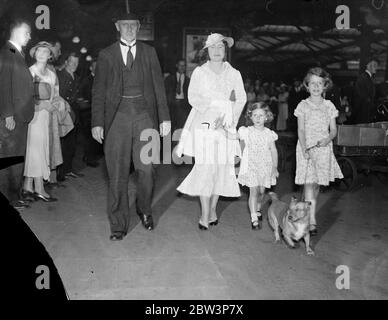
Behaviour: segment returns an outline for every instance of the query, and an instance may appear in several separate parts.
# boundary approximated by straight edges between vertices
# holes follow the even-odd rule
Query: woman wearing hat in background
[[[57,78],[55,73],[48,68],[48,60],[53,56],[52,46],[49,42],[41,41],[30,50],[31,57],[37,61],[29,68],[35,83],[39,82],[39,96],[36,96],[35,112],[33,118],[28,127],[27,144],[24,175],[25,176],[23,192],[32,194],[36,200],[42,200],[46,202],[50,202],[58,200],[49,195],[44,188],[43,180],[48,180],[50,175],[49,135],[49,130],[50,112],[54,111],[53,102],[59,91]]]
[[[246,94],[240,72],[232,67],[225,59],[227,47],[231,47],[235,41],[231,38],[216,33],[208,36],[204,49],[208,57],[208,61],[193,71],[188,91],[188,99],[192,109],[184,126],[181,138],[176,150],[177,156],[187,155],[195,158],[195,164],[191,172],[177,189],[181,193],[200,197],[202,215],[199,221],[199,228],[206,231],[209,225],[217,225],[218,221],[216,208],[219,196],[234,197],[240,197],[240,192],[235,173],[234,164],[235,155],[239,155],[239,146],[237,141],[228,139],[224,130],[235,131],[238,120],[246,101]]]

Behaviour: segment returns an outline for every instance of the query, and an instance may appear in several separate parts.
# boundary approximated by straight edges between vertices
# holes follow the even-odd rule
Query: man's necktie
[[[177,81],[176,94],[179,95],[181,94],[181,74],[179,74],[179,80]]]
[[[120,42],[123,46],[127,46],[129,49],[127,53],[126,64],[127,68],[130,69],[131,69],[134,59],[133,54],[132,56],[131,48],[136,45],[136,41],[132,46],[125,43],[121,41]]]

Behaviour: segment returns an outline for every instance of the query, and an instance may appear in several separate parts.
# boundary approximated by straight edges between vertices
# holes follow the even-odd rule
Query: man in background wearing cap
[[[24,20],[16,19],[10,25],[10,38],[0,52],[0,158],[19,156],[25,156],[27,137],[28,123],[32,120],[34,113],[34,92],[33,79],[25,61],[25,55],[22,48],[26,46],[30,39],[31,29],[29,23]],[[15,208],[22,209],[29,206],[27,200],[33,199],[21,199],[21,187],[23,175],[24,162],[7,168],[0,171],[0,190],[8,199]]]
[[[376,109],[374,105],[375,95],[375,86],[372,77],[376,73],[378,65],[378,61],[375,59],[370,59],[366,66],[366,70],[361,73],[357,79],[354,90],[354,100],[352,113],[351,118],[352,123],[367,123],[372,122],[376,113]]]
[[[65,61],[65,67],[57,73],[59,84],[59,95],[66,100],[71,107],[72,111],[74,125],[74,129],[68,133],[68,134],[61,138],[61,145],[63,157],[63,164],[58,167],[57,174],[57,181],[63,181],[68,177],[75,178],[82,177],[83,174],[76,172],[73,167],[73,161],[76,151],[76,146],[80,130],[80,107],[78,103],[80,82],[80,78],[76,73],[79,63],[79,55],[75,52],[69,52]]]
[[[149,129],[160,130],[160,134],[164,136],[168,134],[171,128],[170,118],[165,93],[164,81],[156,53],[154,48],[136,40],[140,27],[139,17],[129,12],[114,19],[116,28],[120,35],[119,41],[101,51],[98,57],[92,95],[92,132],[94,139],[101,143],[104,138],[104,149],[109,181],[108,210],[111,232],[110,240],[121,240],[128,233],[130,212],[134,212],[138,209],[143,226],[148,230],[153,230],[153,224],[151,208],[154,181],[154,170],[153,165],[159,158],[159,153],[154,153],[151,163],[143,158],[150,156],[141,152],[143,147],[150,142],[140,140],[140,136],[143,131]],[[136,171],[130,175],[131,160]]]

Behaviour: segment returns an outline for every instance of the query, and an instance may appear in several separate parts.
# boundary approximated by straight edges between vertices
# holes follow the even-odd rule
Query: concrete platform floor
[[[197,226],[200,209],[198,200],[176,194],[175,188],[188,172],[190,167],[160,166],[153,204],[156,227],[152,232],[144,230],[137,216],[133,217],[129,234],[122,242],[110,242],[109,229],[106,213],[107,182],[103,164],[98,168],[82,168],[86,177],[66,181],[66,189],[55,189],[51,193],[60,200],[52,204],[37,202],[29,209],[22,212],[22,217],[42,242],[54,260],[67,291],[71,299],[388,299],[388,184],[382,182],[372,175],[362,181],[364,185],[352,192],[340,192],[332,189],[321,194],[318,211],[319,235],[312,239],[316,254],[312,257],[305,254],[303,241],[298,249],[292,250],[281,244],[274,244],[274,237],[264,215],[263,230],[251,231],[246,193],[239,199],[223,199],[219,202],[218,211],[221,223],[207,232],[199,230]],[[283,172],[275,190],[284,200],[290,200],[292,188],[289,175]],[[349,290],[336,289],[336,268],[340,265],[349,266]]]

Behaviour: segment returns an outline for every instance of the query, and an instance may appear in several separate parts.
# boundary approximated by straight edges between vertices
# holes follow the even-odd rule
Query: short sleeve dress
[[[263,130],[259,130],[252,126],[247,127],[241,126],[238,131],[240,139],[245,142],[245,147],[242,156],[238,181],[242,185],[253,187],[261,186],[268,188],[276,184],[276,177],[272,176],[272,170],[273,162],[270,148],[270,144],[278,139],[277,133],[265,127]]]
[[[296,149],[296,170],[295,183],[299,185],[315,183],[326,186],[337,178],[343,178],[341,170],[337,162],[333,152],[333,145],[332,140],[326,147],[312,148],[310,151],[310,160],[305,159],[301,147],[299,140]],[[308,98],[300,102],[295,110],[294,115],[297,117],[304,117],[305,124],[306,148],[312,147],[316,145],[318,141],[329,136],[329,131],[330,121],[338,116],[338,111],[330,100],[325,100],[319,105],[313,104]]]

